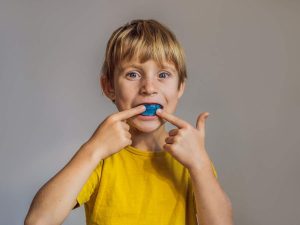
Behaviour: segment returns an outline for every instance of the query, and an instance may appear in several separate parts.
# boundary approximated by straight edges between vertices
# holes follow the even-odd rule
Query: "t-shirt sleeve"
[[[194,196],[192,185],[190,177],[189,176],[188,185],[187,201],[186,218],[186,225],[195,225],[199,224],[197,222],[196,212],[197,214],[196,208]]]
[[[211,162],[211,166],[214,174],[217,179],[218,177],[218,175],[215,167],[212,161]]]
[[[90,198],[94,192],[99,186],[104,160],[101,160],[88,179],[77,196],[77,200],[78,206],[80,206],[85,203],[89,201]]]

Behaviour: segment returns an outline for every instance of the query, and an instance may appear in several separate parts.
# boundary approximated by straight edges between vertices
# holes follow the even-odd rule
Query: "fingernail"
[[[161,110],[160,108],[155,111],[158,113],[162,112],[162,108]]]

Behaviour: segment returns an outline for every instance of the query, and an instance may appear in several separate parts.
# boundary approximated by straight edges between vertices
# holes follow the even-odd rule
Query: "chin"
[[[151,121],[142,121],[132,120],[134,121],[130,121],[129,126],[133,128],[139,131],[139,132],[146,133],[151,133],[159,129],[163,124],[163,122],[159,120]]]

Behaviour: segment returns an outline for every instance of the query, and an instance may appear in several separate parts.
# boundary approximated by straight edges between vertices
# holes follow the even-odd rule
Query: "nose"
[[[154,81],[150,78],[144,78],[146,79],[142,79],[141,92],[142,95],[150,95],[157,94],[156,85],[155,86],[155,81]]]

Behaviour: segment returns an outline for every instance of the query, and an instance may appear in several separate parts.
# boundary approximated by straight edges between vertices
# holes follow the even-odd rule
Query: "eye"
[[[171,75],[167,72],[161,72],[159,75],[160,78],[166,78]],[[161,76],[162,75],[164,76]]]
[[[139,74],[135,72],[130,72],[126,74],[126,78],[127,77],[130,79],[135,79],[140,76],[139,75]]]

